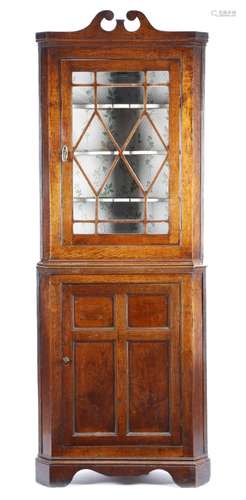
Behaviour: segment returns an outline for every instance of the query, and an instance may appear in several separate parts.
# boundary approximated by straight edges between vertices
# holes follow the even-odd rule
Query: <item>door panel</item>
[[[76,434],[101,432],[102,433],[115,431],[115,410],[114,403],[115,399],[114,392],[115,394],[114,382],[115,378],[114,371],[114,344],[111,342],[75,342],[73,359],[74,367],[74,415],[75,419],[74,424],[74,431]]]
[[[129,376],[129,432],[140,433],[162,433],[169,432],[169,372],[170,368],[169,341],[157,342],[128,342]]]
[[[164,295],[128,295],[128,327],[163,327],[168,326],[168,297]]]
[[[180,286],[177,282],[158,285],[150,284],[142,285],[112,284],[97,285],[63,284],[63,361],[62,377],[63,431],[63,444],[69,446],[96,444],[108,445],[116,444],[180,444],[181,437],[180,423]]]
[[[76,297],[75,295],[74,302],[74,326],[78,328],[99,327],[109,327],[113,326],[113,302],[111,297],[87,296],[82,296]]]

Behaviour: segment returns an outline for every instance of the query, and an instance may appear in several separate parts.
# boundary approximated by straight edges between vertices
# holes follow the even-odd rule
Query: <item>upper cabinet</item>
[[[100,26],[103,19],[112,19],[112,12],[106,11],[97,15],[89,27],[77,32],[67,33],[37,33],[40,51],[41,137],[43,251],[42,260],[60,259],[85,260],[145,259],[189,262],[202,261],[202,179],[201,136],[203,105],[204,47],[208,34],[189,32],[162,32],[154,29],[141,12],[130,11],[127,16],[130,20],[139,17],[141,27],[135,32],[125,30],[124,21],[118,20],[114,31],[106,31]]]

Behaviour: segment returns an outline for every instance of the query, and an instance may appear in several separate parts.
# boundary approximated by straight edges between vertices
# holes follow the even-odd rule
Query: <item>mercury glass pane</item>
[[[143,106],[144,94],[143,87],[99,87],[97,93],[97,99],[98,105],[109,104],[113,106],[122,104],[129,105],[137,105],[142,104]]]
[[[169,228],[169,224],[166,222],[162,222],[164,223],[148,223],[147,226],[147,233],[152,234],[168,234]]]
[[[147,92],[147,103],[150,104],[156,104],[160,106],[164,106],[168,105],[169,99],[169,87],[165,86],[161,87],[148,87]]]
[[[109,109],[105,110],[100,110],[100,113],[105,123],[114,137],[117,142],[119,146],[122,146],[126,140],[130,131],[135,124],[141,113],[141,110],[137,109]]]
[[[147,190],[158,171],[166,155],[152,155],[148,154],[134,155],[135,154],[129,155],[125,154],[125,156],[138,178],[141,182],[145,190]]]
[[[103,189],[100,195],[101,198],[107,197],[108,198],[136,198],[143,197],[143,194],[136,182],[132,177],[127,167],[123,161],[120,158],[115,168],[105,184]]]
[[[149,110],[148,113],[154,124],[157,128],[160,134],[164,141],[165,145],[168,145],[169,141],[169,112],[168,108],[164,108],[162,109],[157,109]]]
[[[120,200],[122,199],[117,199],[111,202],[104,199],[99,199],[99,219],[105,219],[109,220],[114,219],[125,219],[123,220],[132,219],[143,219],[144,215],[144,205],[143,201],[139,201],[133,202],[126,199]]]
[[[151,84],[168,83],[169,81],[169,71],[148,71],[147,74],[147,83]]]
[[[86,198],[88,199],[74,199],[73,210],[73,219],[76,220],[85,220],[83,221],[90,220],[94,220],[95,218],[95,207],[96,203],[95,202],[95,198],[89,198],[91,199]]]
[[[144,82],[144,73],[142,72],[98,72],[97,75],[97,82],[101,84],[108,84],[117,83],[117,84],[124,83],[122,84],[131,83],[140,83]]]
[[[94,73],[92,72],[85,72],[82,71],[78,72],[73,72],[72,75],[72,83],[75,84],[93,84],[94,80]]]
[[[94,117],[82,138],[76,149],[77,152],[90,152],[96,154],[101,151],[107,151],[109,154],[116,149],[108,134],[97,116]]]
[[[83,130],[87,124],[92,114],[92,110],[76,108],[73,107],[72,120],[72,135],[73,145],[75,145],[81,134]]]
[[[83,198],[87,197],[89,198],[94,197],[94,194],[88,183],[75,161],[73,164],[73,194],[74,200],[78,198]]]
[[[95,233],[95,224],[93,223],[74,223],[73,226],[73,233],[76,234],[91,234]]]
[[[82,153],[76,153],[75,155],[82,167],[87,176],[96,190],[99,190],[106,176],[110,169],[115,158],[115,156],[111,155],[86,155]]]
[[[167,220],[168,218],[168,202],[164,200],[156,198],[148,197],[147,209],[148,219],[149,220]]]
[[[88,105],[93,105],[94,103],[94,88],[92,87],[73,87],[72,90],[72,102],[74,107],[82,107]]]
[[[168,193],[169,173],[169,165],[165,164],[163,167],[151,189],[149,192],[149,197],[155,197],[166,198],[168,197]]]
[[[131,150],[150,151],[157,152],[161,152],[166,149],[163,144],[155,130],[148,119],[144,117],[132,138],[127,146],[127,149]],[[158,118],[163,122],[157,123],[163,127],[163,123],[164,119],[163,114],[163,110],[152,110],[150,113],[152,118]],[[161,113],[156,116],[157,111]]]
[[[141,223],[131,223],[127,224],[115,223],[99,223],[98,226],[98,233],[113,234],[117,233],[120,234],[142,234],[144,231],[144,225]]]

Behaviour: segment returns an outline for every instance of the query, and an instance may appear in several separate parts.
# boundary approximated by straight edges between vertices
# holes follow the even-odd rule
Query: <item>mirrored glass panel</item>
[[[125,144],[130,133],[137,121],[141,115],[141,110],[137,109],[128,109],[123,108],[119,109],[114,109],[100,110],[100,114],[104,122],[106,127],[113,136],[115,140],[120,147]]]
[[[98,107],[116,107],[114,108],[143,107],[143,97],[144,91],[143,87],[99,87],[97,91],[97,101]]]
[[[156,122],[156,115],[152,116],[156,111],[152,111],[148,115],[144,115],[142,119],[133,136],[127,146],[127,149],[134,151],[148,151],[153,154],[159,154],[166,151],[166,144],[164,143],[164,139],[160,134],[156,127],[156,125],[152,119],[153,117]],[[164,126],[162,123],[158,125]]]
[[[166,105],[168,108],[169,98],[169,87],[167,86],[163,86],[153,87],[149,86],[147,90],[147,103],[150,104],[156,105],[157,109],[161,107],[161,106],[165,107]]]
[[[73,223],[73,233],[76,234],[94,234],[95,232],[95,224],[93,223]]]
[[[147,74],[147,80],[149,84],[168,84],[169,82],[169,72],[167,71],[148,71]]]
[[[105,234],[112,234],[116,233],[121,234],[143,234],[144,232],[144,224],[131,222],[132,223],[124,223],[126,224],[118,223],[99,223],[98,226],[98,233]]]
[[[140,199],[131,199],[131,202],[127,199],[116,199],[99,199],[99,215],[101,220],[107,221],[120,219],[122,223],[127,223],[130,219],[134,219],[141,220],[144,218],[144,202]]]
[[[168,219],[168,204],[166,200],[162,199],[149,197],[148,199],[147,206],[147,216],[148,220],[152,221],[160,221],[160,222],[169,220]]]
[[[81,108],[94,107],[94,89],[93,87],[81,86],[74,86],[72,90],[72,96],[73,106],[77,108]]]
[[[143,197],[144,195],[143,191],[141,190],[141,186],[137,177],[135,177],[130,166],[126,165],[126,163],[120,158],[111,174],[108,178],[101,191],[99,195],[100,198],[115,198],[113,199],[122,198],[129,198]]]
[[[89,153],[93,155],[97,155],[101,153],[106,154],[112,154],[116,148],[116,147],[110,135],[106,129],[97,115],[91,115],[92,120],[87,122],[86,127],[81,131],[80,135],[76,134],[77,138],[77,141],[75,145],[74,154]],[[119,153],[116,151],[117,155]]]
[[[84,84],[82,85],[93,84],[94,82],[94,78],[95,74],[92,72],[86,72],[80,71],[78,72],[73,72],[72,75],[72,83],[75,84]]]
[[[152,222],[154,223],[148,223],[148,233],[151,234],[168,234],[169,226],[169,225],[167,222],[159,223]]]
[[[114,71],[112,72],[97,72],[97,83],[100,84],[125,84],[127,85],[131,83],[143,83],[144,81],[144,72],[123,72],[125,71],[119,72]]]
[[[73,152],[73,234],[169,234],[169,167],[168,158],[169,130],[169,71],[123,72],[81,72],[72,73],[72,128]]]

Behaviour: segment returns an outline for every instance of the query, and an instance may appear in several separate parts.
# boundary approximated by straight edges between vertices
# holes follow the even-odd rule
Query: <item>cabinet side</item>
[[[201,270],[194,271],[193,275],[192,284],[193,298],[192,302],[193,312],[193,386],[192,395],[193,403],[192,407],[193,423],[193,453],[195,457],[207,456],[207,406],[206,383],[206,326],[205,322],[206,308],[205,285],[206,272],[205,268],[201,268]]]
[[[204,125],[203,121],[204,105],[204,75],[205,67],[204,63],[205,59],[205,46],[194,48],[193,67],[193,83],[192,87],[193,110],[192,138],[193,148],[193,154],[192,191],[192,207],[193,205],[192,235],[193,245],[192,243],[193,262],[203,263],[203,174],[204,167],[203,162],[203,143]]]
[[[49,235],[50,231],[49,214],[49,145],[48,140],[49,118],[48,81],[48,48],[39,48],[39,148],[40,188],[40,247],[41,259],[48,259],[50,254],[49,245]]]

